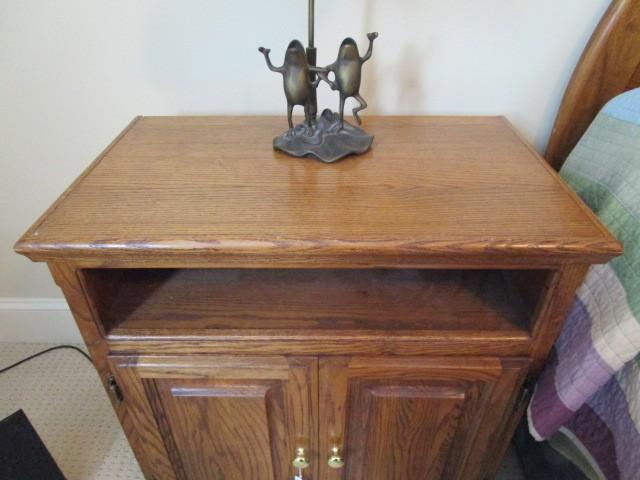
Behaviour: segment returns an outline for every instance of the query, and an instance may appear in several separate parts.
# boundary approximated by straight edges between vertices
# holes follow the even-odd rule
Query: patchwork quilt
[[[606,480],[640,480],[640,88],[616,97],[603,108],[561,169],[561,175],[591,208],[624,246],[624,254],[605,265],[592,266],[577,294],[565,325],[546,368],[539,380],[528,410],[529,430],[537,440],[547,439],[559,431],[571,439],[590,463],[597,475]]]

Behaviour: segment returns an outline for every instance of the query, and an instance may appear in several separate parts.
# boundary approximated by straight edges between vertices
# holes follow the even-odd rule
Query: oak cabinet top
[[[376,136],[372,151],[328,166],[312,159],[296,159],[271,150],[271,141],[286,125],[277,117],[138,117],[17,242],[15,250],[35,260],[63,260],[90,266],[126,266],[346,267],[460,265],[552,264],[604,262],[622,251],[619,244],[586,207],[502,117],[367,117],[366,129]]]

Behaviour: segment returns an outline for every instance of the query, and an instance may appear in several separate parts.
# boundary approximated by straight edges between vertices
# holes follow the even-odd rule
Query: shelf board
[[[500,270],[375,270],[163,269],[97,269],[84,271],[104,330],[113,336],[142,335],[193,335],[227,331],[283,331],[303,333],[307,331],[383,331],[406,332],[410,331],[523,333],[532,314]]]

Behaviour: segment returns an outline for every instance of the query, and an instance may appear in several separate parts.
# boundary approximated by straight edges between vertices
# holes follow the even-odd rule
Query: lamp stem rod
[[[308,48],[314,48],[314,35],[315,13],[315,0],[309,0],[308,15]]]

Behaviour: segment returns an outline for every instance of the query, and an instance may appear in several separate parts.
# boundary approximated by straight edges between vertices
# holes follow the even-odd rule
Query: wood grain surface
[[[586,47],[570,81],[558,112],[545,155],[550,164],[558,171],[564,162],[602,107],[618,94],[640,86],[640,0],[614,0],[605,14]]]
[[[103,334],[103,328],[92,307],[92,297],[86,294],[84,286],[82,272],[65,263],[50,263],[49,267],[54,280],[61,289],[73,315],[107,395],[112,404],[143,473],[147,479],[153,479],[174,480],[173,473],[169,463],[167,450],[158,435],[154,441],[148,441],[141,432],[141,425],[152,429],[155,433],[155,426],[152,420],[145,418],[136,418],[129,409],[112,394],[108,380],[112,372],[108,360],[109,346]],[[132,398],[144,396],[143,391],[137,391],[133,388]]]
[[[522,408],[519,390],[531,363],[537,373],[556,338],[576,288],[591,263],[604,262],[621,252],[621,247],[583,203],[502,117],[380,117],[368,119],[367,127],[377,136],[373,151],[329,166],[272,152],[270,139],[282,130],[281,119],[266,117],[149,117],[135,120],[16,244],[16,250],[35,260],[48,260],[54,278],[65,294],[104,383],[114,374],[124,398],[112,401],[147,479],[292,479],[291,461],[297,447],[304,447],[313,463],[303,478],[329,480],[432,478],[485,480],[494,474]],[[340,447],[348,461],[342,470],[330,470],[325,461],[332,446]]]
[[[531,371],[537,373],[541,369],[563,326],[570,308],[575,300],[575,292],[582,283],[588,271],[588,265],[568,265],[559,270],[556,274],[548,279],[547,285],[534,314],[532,329],[533,343],[532,359],[534,363]]]
[[[475,479],[485,478],[480,467],[481,457],[489,452],[491,435],[501,418],[507,414],[509,396],[504,394],[517,388],[527,363],[524,359],[503,363],[499,360],[488,358],[459,358],[453,359],[423,358],[401,359],[391,357],[383,358],[334,357],[320,359],[320,451],[329,453],[332,447],[339,447],[345,462],[344,468],[335,470],[321,462],[320,476],[327,480],[403,480],[413,478],[436,480]]]
[[[500,270],[340,270],[308,269],[287,270],[269,269],[260,270],[246,269],[97,269],[83,271],[92,296],[101,300],[97,313],[107,333],[140,335],[167,334],[196,335],[212,329],[220,333],[226,330],[272,330],[272,334],[285,330],[387,330],[494,331],[515,333],[526,330],[533,311],[525,308],[525,302]],[[526,278],[536,272],[514,271],[510,275]],[[109,288],[117,282],[119,289]]]
[[[179,480],[213,479],[242,480],[249,478],[259,480],[274,480],[293,477],[294,471],[291,465],[297,447],[305,448],[310,458],[315,460],[317,431],[317,360],[312,358],[257,357],[129,357],[111,356],[110,362],[122,384],[123,392],[140,434],[150,448],[162,439],[171,461],[170,471],[159,462],[151,467],[155,479],[175,478]],[[305,478],[317,478],[317,461],[305,470]]]
[[[442,263],[512,263],[605,261],[622,251],[619,244],[502,117],[374,117],[367,120],[367,127],[377,138],[369,153],[328,166],[309,159],[291,158],[271,150],[271,139],[283,129],[280,117],[142,117],[126,131],[16,244],[16,250],[38,261],[65,258],[77,265],[113,266],[117,265],[278,267],[287,266],[421,266]]]

